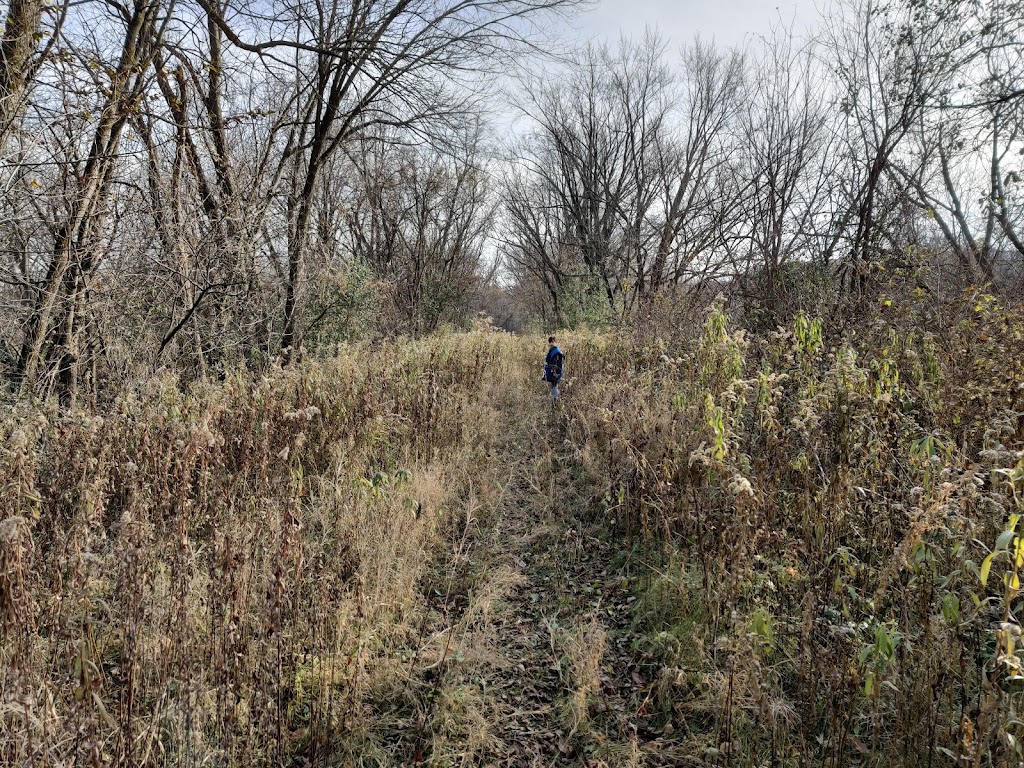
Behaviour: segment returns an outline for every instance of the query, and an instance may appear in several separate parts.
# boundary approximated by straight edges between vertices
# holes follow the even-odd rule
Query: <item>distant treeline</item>
[[[0,58],[0,363],[9,386],[69,400],[140,371],[167,366],[199,376],[238,360],[255,365],[358,337],[413,334],[464,326],[481,310],[507,329],[609,323],[668,307],[684,310],[726,289],[751,316],[770,324],[827,299],[858,302],[894,271],[931,291],[982,281],[1011,286],[1024,262],[1024,235],[1019,207],[1024,9],[1016,3],[843,0],[807,38],[783,27],[741,51],[695,41],[676,54],[659,38],[572,50],[550,33],[553,18],[578,11],[578,0],[373,0],[357,3],[137,0],[133,3],[14,0],[8,4]],[[509,83],[526,125],[512,137],[494,131],[496,83]]]

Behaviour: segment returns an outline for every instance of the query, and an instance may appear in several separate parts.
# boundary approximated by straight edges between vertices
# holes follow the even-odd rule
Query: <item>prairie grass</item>
[[[570,738],[587,729],[590,721],[590,704],[601,691],[600,673],[606,646],[606,636],[603,628],[596,620],[588,624],[565,629],[552,624],[549,628],[553,645],[560,658],[559,668],[568,692],[564,717]]]
[[[747,335],[716,307],[698,332],[578,333],[559,340],[568,353],[563,402],[553,408],[538,380],[542,340],[484,332],[343,348],[337,356],[259,375],[242,369],[189,385],[165,373],[125,387],[100,408],[61,410],[44,403],[15,403],[0,422],[0,764],[15,766],[492,765],[516,753],[512,733],[568,734],[564,759],[590,765],[735,765],[992,766],[1024,764],[1024,657],[1020,643],[1024,554],[1024,318],[982,294],[937,309],[920,300],[880,306],[877,320],[846,330],[806,316],[772,333]],[[603,624],[572,600],[528,609],[538,589],[514,554],[549,547],[549,576],[589,563],[596,536],[611,558],[596,565],[602,582],[633,590],[627,626]],[[506,730],[520,704],[495,697],[490,683],[549,670],[558,669],[551,702],[533,700],[528,729]],[[502,621],[549,616],[550,648],[526,649],[523,666],[509,656]],[[629,730],[608,734],[610,705]],[[636,656],[631,670],[606,668],[623,661],[623,647]],[[549,692],[539,680],[525,681],[538,698]],[[511,515],[509,525],[491,525],[497,512]]]

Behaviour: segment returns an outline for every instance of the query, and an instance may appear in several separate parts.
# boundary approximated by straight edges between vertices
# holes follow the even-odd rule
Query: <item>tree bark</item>
[[[23,97],[31,74],[33,56],[40,36],[43,6],[43,0],[11,0],[8,11],[3,37],[0,43],[0,142],[6,137],[21,110]]]

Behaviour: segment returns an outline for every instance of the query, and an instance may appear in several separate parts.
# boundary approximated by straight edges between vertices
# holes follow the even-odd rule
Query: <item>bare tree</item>
[[[11,0],[8,7],[0,45],[0,149],[5,142],[11,128],[24,105],[24,97],[41,62],[42,53],[37,53],[41,42],[48,34],[43,25],[43,16],[46,5],[42,0]],[[67,6],[57,9],[57,25],[58,30]],[[43,50],[50,50],[55,35],[50,34],[50,41]]]
[[[513,166],[503,180],[504,231],[501,236],[501,252],[504,265],[519,287],[530,286],[529,294],[533,297],[531,309],[549,328],[566,326],[567,316],[564,302],[569,282],[583,276],[580,255],[568,245],[569,224],[559,194],[542,180],[520,167]]]
[[[570,63],[564,77],[551,83],[543,79],[529,83],[524,111],[536,120],[536,128],[520,148],[521,172],[513,172],[508,181],[506,207],[510,222],[504,250],[518,267],[541,278],[552,298],[556,316],[561,316],[564,292],[569,281],[586,282],[586,293],[602,292],[608,310],[623,311],[634,297],[645,291],[660,228],[653,226],[661,191],[657,172],[668,165],[668,119],[674,97],[673,76],[663,61],[663,42],[650,34],[641,44],[625,42],[617,49],[587,47]]]
[[[110,366],[117,355],[153,365],[173,359],[202,371],[223,358],[252,358],[301,345],[305,264],[311,259],[353,262],[354,254],[337,254],[346,232],[320,223],[343,218],[332,206],[335,161],[364,136],[404,145],[427,142],[443,147],[454,125],[476,122],[482,85],[499,62],[543,37],[542,19],[574,9],[578,0],[475,0],[437,3],[432,0],[371,0],[354,3],[272,2],[268,5],[226,0],[138,0],[132,5],[96,0],[53,8],[54,37],[46,38],[44,6],[22,0],[12,3],[4,29],[0,78],[4,132],[24,113],[18,156],[3,181],[4,302],[19,332],[16,370],[24,386],[43,394],[56,391],[67,401],[100,357]],[[483,247],[480,214],[486,207],[486,174],[477,156],[457,155],[462,165],[421,154],[385,169],[413,183],[421,210],[415,235],[401,216],[405,253],[447,250],[451,258],[441,267],[431,257],[399,281],[412,288],[410,314],[421,319],[442,285],[456,284],[460,297]],[[337,164],[351,177],[351,162]]]
[[[401,128],[429,135],[434,124],[448,125],[470,113],[473,91],[465,87],[470,73],[484,71],[535,34],[539,15],[567,10],[577,4],[574,0],[373,0],[362,2],[287,2],[259,14],[276,20],[272,26],[292,27],[295,33],[286,42],[272,33],[255,42],[246,40],[208,0],[202,3],[237,47],[267,55],[286,50],[294,54],[292,69],[283,71],[294,81],[298,96],[284,153],[291,177],[287,203],[287,268],[281,348],[287,352],[302,344],[296,321],[317,182],[324,168],[344,144],[355,137],[384,128]]]
[[[506,258],[516,274],[530,277],[545,287],[556,321],[565,321],[566,296],[583,280],[603,291],[607,307],[616,312],[631,311],[668,288],[710,276],[725,256],[720,235],[743,203],[738,190],[726,191],[723,180],[737,145],[736,126],[745,83],[744,55],[736,51],[720,52],[698,41],[684,50],[681,76],[666,65],[663,44],[651,35],[639,44],[625,43],[616,51],[605,48],[583,50],[560,80],[533,84],[525,110],[538,124],[518,152],[519,164],[506,181],[507,235],[505,239]]]
[[[822,221],[836,218],[827,189],[836,167],[833,142],[834,126],[830,120],[826,82],[811,45],[800,45],[790,29],[778,29],[764,46],[749,93],[748,106],[741,120],[742,139],[738,148],[734,187],[741,201],[742,214],[724,241],[748,289],[748,299],[754,296],[772,316],[793,309],[782,275],[788,262],[828,263],[833,241],[829,227],[818,228]]]
[[[450,151],[441,154],[427,149],[407,147],[384,140],[365,140],[359,153],[350,152],[356,174],[344,207],[346,225],[343,239],[352,258],[369,265],[380,279],[392,282],[404,328],[416,334],[434,331],[442,321],[453,322],[467,313],[470,294],[482,269],[483,249],[493,221],[494,209],[476,131],[461,142],[450,142]]]
[[[115,17],[121,24],[120,52],[116,61],[107,66],[89,66],[96,58],[83,60],[83,71],[93,73],[95,85],[101,97],[87,154],[82,160],[72,159],[74,184],[67,194],[62,215],[53,228],[53,245],[45,277],[35,294],[18,365],[19,374],[27,387],[41,385],[44,391],[55,387],[65,399],[74,393],[78,371],[77,360],[87,342],[84,336],[88,327],[87,300],[90,280],[102,259],[107,206],[123,132],[145,91],[149,68],[162,32],[160,10],[167,10],[159,0],[137,0],[131,8],[118,7]],[[82,57],[94,55],[79,52]]]
[[[992,280],[998,259],[1007,252],[1024,255],[1020,213],[1014,206],[1014,188],[1019,178],[1012,163],[1020,138],[1022,99],[1015,95],[1015,85],[1024,75],[1024,60],[1014,34],[1024,26],[1024,11],[1017,5],[952,3],[898,4],[904,35],[926,38],[931,44],[919,65],[944,74],[936,88],[922,96],[922,105],[908,141],[908,148],[891,167],[895,183],[904,186],[911,201],[933,221],[964,275],[973,280]]]
[[[940,44],[942,29],[937,26],[916,28],[900,6],[874,0],[856,0],[842,7],[825,31],[826,44],[838,78],[841,111],[845,117],[844,136],[848,165],[849,215],[842,217],[849,222],[849,287],[862,292],[871,263],[882,255],[898,253],[902,247],[889,236],[892,227],[886,220],[890,216],[900,217],[902,193],[898,188],[886,191],[894,161],[903,149],[908,135],[920,121],[924,104],[938,92],[950,71],[945,63],[930,57]]]
[[[720,182],[737,147],[735,128],[746,87],[746,57],[739,51],[721,52],[698,40],[683,51],[683,93],[681,138],[670,132],[660,146],[657,174],[662,195],[659,207],[663,214],[646,291],[652,297],[666,287],[697,279],[698,283],[715,270],[713,251],[721,245],[719,236],[741,207],[743,196],[739,188],[722,188]]]

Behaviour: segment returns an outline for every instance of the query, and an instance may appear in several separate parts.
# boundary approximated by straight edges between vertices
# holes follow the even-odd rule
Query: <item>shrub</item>
[[[685,563],[702,610],[678,607],[678,619],[660,619],[640,645],[652,664],[667,669],[661,698],[675,723],[694,723],[691,748],[744,753],[751,764],[828,760],[928,766],[949,756],[963,764],[1017,764],[1023,735],[1017,714],[1022,681],[1020,572],[1024,549],[1024,355],[1024,317],[987,296],[970,296],[935,313],[922,300],[897,307],[883,298],[875,321],[850,333],[832,333],[827,321],[802,315],[772,333],[751,334],[731,328],[720,307],[712,307],[701,335],[670,344],[624,337],[612,345],[572,344],[577,371],[567,429],[592,491],[627,542],[639,541],[662,573]],[[671,668],[700,658],[699,680]],[[635,604],[650,615],[653,591]],[[710,725],[699,713],[714,713]]]

